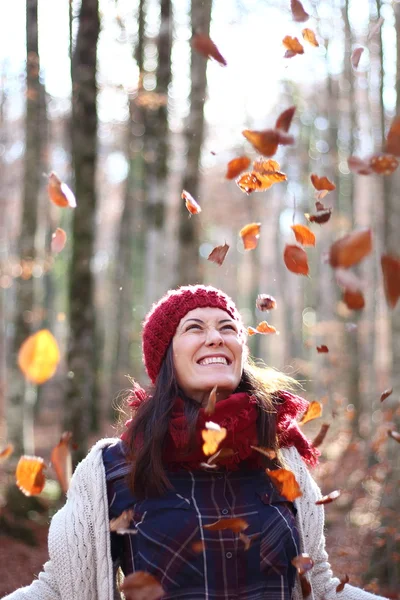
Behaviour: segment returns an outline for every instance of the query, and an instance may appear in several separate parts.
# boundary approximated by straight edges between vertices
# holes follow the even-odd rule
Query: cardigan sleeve
[[[20,588],[3,598],[3,600],[60,600],[61,596],[59,591],[54,573],[54,567],[50,559],[43,567],[43,571],[39,574],[38,579],[28,586]]]
[[[328,555],[325,548],[324,523],[324,506],[314,504],[322,496],[320,488],[310,474],[306,466],[295,448],[291,448],[287,455],[297,479],[303,494],[296,503],[299,508],[300,528],[303,535],[303,544],[305,551],[309,553],[314,562],[314,566],[310,573],[311,581],[315,600],[338,600],[340,595],[340,600],[389,600],[385,597],[376,595],[356,587],[346,584],[338,596],[336,588],[340,581],[337,577],[333,577]]]

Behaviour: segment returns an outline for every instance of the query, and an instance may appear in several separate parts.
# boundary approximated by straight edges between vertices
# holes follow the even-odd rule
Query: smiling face
[[[175,372],[179,386],[187,396],[199,402],[204,406],[207,402],[210,391],[217,385],[217,401],[226,398],[237,388],[241,378],[243,367],[245,344],[240,334],[238,325],[227,312],[218,308],[197,308],[188,312],[180,321],[173,339],[173,352]]]

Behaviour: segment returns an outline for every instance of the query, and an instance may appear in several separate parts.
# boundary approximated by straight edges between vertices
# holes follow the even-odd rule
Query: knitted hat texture
[[[225,311],[239,324],[239,330],[243,329],[242,319],[232,299],[219,289],[210,286],[198,285],[189,285],[173,290],[169,290],[158,302],[154,304],[144,320],[142,338],[143,360],[146,369],[151,381],[155,382],[168,347],[175,333],[181,319],[190,311],[197,308],[214,307]]]

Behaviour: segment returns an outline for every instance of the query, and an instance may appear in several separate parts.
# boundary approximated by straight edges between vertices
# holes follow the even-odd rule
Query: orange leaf
[[[370,160],[370,166],[372,170],[376,173],[380,175],[391,175],[398,167],[399,163],[397,159],[394,155],[390,154],[378,154],[372,156]]]
[[[397,156],[400,156],[400,116],[396,116],[393,121],[390,128],[388,133],[387,138],[385,149],[387,153]]]
[[[279,145],[290,145],[294,144],[294,140],[293,136],[287,134],[278,129],[268,129],[260,131],[250,130],[244,130],[242,133],[244,136],[258,152],[264,156],[273,156],[276,152]]]
[[[334,490],[334,491],[322,497],[314,503],[317,505],[323,505],[328,504],[332,502],[338,498],[341,494],[340,490]]]
[[[314,233],[307,227],[303,225],[299,224],[297,225],[292,225],[291,227],[295,235],[296,241],[304,246],[315,246],[316,240]]]
[[[226,179],[233,179],[237,177],[241,172],[248,168],[251,162],[250,158],[244,156],[240,156],[229,161],[227,168]]]
[[[277,332],[276,328],[270,325],[265,321],[261,321],[256,327],[256,329],[257,333],[264,334],[273,334],[277,333]]]
[[[217,399],[217,386],[214,386],[209,395],[208,401],[204,411],[207,415],[213,414],[215,410],[215,406]]]
[[[341,267],[347,268],[359,262],[369,254],[372,250],[372,234],[370,229],[364,229],[362,230],[354,231],[337,240],[330,248],[329,260],[332,267],[336,268]]]
[[[251,542],[251,538],[244,534],[245,533],[240,532],[239,534],[239,538],[244,544],[244,549],[246,552],[250,548]]]
[[[202,448],[205,455],[208,456],[215,454],[218,449],[219,444],[224,440],[227,434],[227,430],[212,422],[205,422],[206,429],[202,429],[202,436],[204,443]]]
[[[303,495],[298,484],[292,471],[285,469],[278,469],[274,470],[266,469],[266,471],[269,476],[281,495],[288,499],[290,501],[294,501],[298,497]]]
[[[372,173],[372,170],[369,161],[364,160],[359,158],[355,156],[350,156],[348,159],[348,166],[350,171],[363,175],[368,175]]]
[[[318,47],[319,45],[314,32],[313,30],[306,28],[302,30],[302,32],[303,38],[314,47]]]
[[[364,48],[363,47],[359,47],[353,50],[351,57],[351,63],[354,69],[355,68],[356,69],[358,67],[361,56],[363,54],[364,50]]]
[[[259,294],[257,297],[256,302],[256,306],[258,310],[263,311],[268,311],[276,308],[277,304],[276,300],[272,296],[265,294]]]
[[[388,389],[383,392],[382,393],[380,397],[380,401],[382,402],[392,394],[393,390],[393,388],[389,388],[391,389]]]
[[[320,446],[323,442],[329,429],[330,425],[324,422],[321,426],[320,430],[317,435],[312,442],[312,446],[316,447]]]
[[[395,308],[396,305],[400,296],[400,258],[390,255],[382,255],[381,260],[381,265],[383,277],[385,296],[388,304],[391,308]]]
[[[276,129],[281,130],[287,133],[289,130],[296,108],[295,106],[291,106],[280,114],[276,122],[275,127]],[[279,165],[278,168],[279,170]]]
[[[302,553],[294,558],[291,562],[293,566],[295,566],[299,575],[303,575],[311,570],[314,566],[314,562],[312,558],[306,553]]]
[[[278,162],[272,159],[262,160],[254,161],[253,166],[253,170],[254,172],[264,176],[276,176],[277,180],[282,181],[287,179],[286,175],[280,171],[280,166]]]
[[[298,54],[304,54],[304,49],[302,45],[299,41],[297,37],[285,36],[282,42],[287,49],[285,53],[284,58],[289,58],[293,57]]]
[[[196,553],[202,553],[205,547],[204,543],[202,540],[198,540],[198,541],[193,542],[191,546],[192,550]]]
[[[320,353],[328,353],[329,351],[328,347],[325,345],[320,345],[322,346],[317,346],[317,352]]]
[[[346,574],[345,576],[340,578],[340,584],[336,587],[336,591],[337,593],[343,591],[345,584],[349,582],[349,576]]]
[[[249,525],[244,519],[240,518],[223,518],[215,522],[204,526],[203,527],[212,531],[218,531],[229,530],[236,533],[242,532],[247,529]]]
[[[55,253],[58,253],[62,251],[65,246],[67,240],[67,236],[65,232],[62,228],[57,228],[55,232],[52,234],[51,245],[51,251]]]
[[[299,425],[303,425],[308,422],[315,419],[320,417],[322,414],[322,406],[319,402],[315,401],[313,401],[309,403],[309,404],[306,411],[303,416],[301,420],[299,421]]]
[[[57,342],[49,330],[43,329],[32,335],[25,340],[21,346],[18,355],[18,364],[25,377],[34,383],[41,384],[45,382],[53,376],[55,372],[60,359],[60,355]]]
[[[365,304],[365,300],[363,294],[360,290],[356,291],[352,291],[348,289],[344,291],[342,299],[348,308],[352,310],[360,310],[364,308]]]
[[[261,447],[251,446],[252,449],[258,452],[267,457],[271,460],[273,460],[275,459],[277,455],[275,451],[275,450],[268,448]]]
[[[37,495],[40,494],[44,487],[45,483],[45,477],[43,471],[46,467],[46,466],[42,458],[33,456],[27,456],[25,455],[20,457],[19,461],[16,468],[16,483],[20,490],[27,496]]]
[[[183,190],[181,196],[181,198],[185,200],[185,204],[188,211],[192,214],[197,214],[201,212],[201,207],[191,195],[190,193],[185,190]]]
[[[287,244],[285,247],[283,259],[288,270],[294,273],[302,275],[308,275],[309,271],[308,260],[307,255],[304,249],[299,246],[295,245],[291,245]]]
[[[260,235],[261,223],[253,223],[245,225],[240,231],[239,234],[241,236],[245,250],[249,250],[254,249],[257,247]]]
[[[309,16],[309,15],[304,9],[301,2],[298,0],[291,0],[291,8],[293,19],[296,22],[304,22],[308,20]]]
[[[157,579],[150,573],[143,571],[137,571],[126,576],[120,588],[124,593],[125,600],[159,600],[166,593]]]
[[[0,452],[0,462],[2,462],[8,459],[11,454],[12,454],[14,450],[14,446],[10,443],[8,443]]]
[[[67,185],[60,180],[55,172],[52,172],[48,178],[48,193],[51,201],[56,205],[60,207],[67,207],[76,208],[76,201],[75,197],[73,193]]]
[[[195,33],[192,38],[191,41],[192,46],[198,53],[207,58],[212,58],[224,66],[226,66],[227,62],[218,49],[214,42],[206,35],[202,33]]]
[[[286,174],[276,172],[272,174],[264,176],[253,171],[251,172],[247,172],[241,175],[236,181],[236,183],[241,190],[246,193],[249,194],[255,191],[255,192],[264,191],[270,188],[274,184],[286,180]]]
[[[129,509],[123,511],[119,516],[110,520],[109,525],[110,531],[114,532],[121,533],[129,529],[131,521],[132,521],[134,513],[134,509]]]
[[[53,449],[51,453],[51,462],[56,474],[62,490],[65,494],[67,492],[72,475],[72,461],[70,447],[70,443],[73,433],[68,431],[63,433],[58,444]]]
[[[315,189],[319,191],[322,190],[332,191],[336,188],[335,184],[330,181],[326,176],[320,177],[315,174],[311,174],[310,178],[313,185]]]
[[[226,242],[223,246],[219,246],[215,247],[209,255],[207,259],[221,266],[223,263],[225,259],[227,253],[230,247]]]

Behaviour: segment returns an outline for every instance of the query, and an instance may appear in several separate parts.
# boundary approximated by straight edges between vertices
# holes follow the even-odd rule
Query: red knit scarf
[[[189,435],[186,418],[184,412],[184,401],[180,398],[176,399],[170,419],[168,432],[163,457],[165,463],[171,468],[178,465],[190,469],[199,468],[200,464],[206,462],[207,458],[202,451],[203,442],[201,432],[209,420],[227,429],[227,434],[224,440],[219,444],[219,449],[234,449],[234,455],[223,457],[218,457],[217,462],[218,466],[223,466],[229,470],[237,470],[241,461],[247,461],[246,466],[252,468],[261,467],[261,455],[250,447],[258,445],[257,424],[259,413],[257,398],[247,393],[242,392],[233,394],[226,399],[218,401],[212,415],[206,415],[204,408],[200,408],[196,426],[194,450],[188,451]],[[302,457],[309,465],[314,466],[318,460],[319,452],[304,435],[300,429],[296,420],[307,408],[309,402],[288,392],[280,392],[275,394],[276,400],[278,446],[283,447],[295,446]],[[131,405],[136,410],[146,399],[146,393],[137,385],[133,391]],[[127,439],[127,430],[122,434],[121,439]],[[127,426],[133,421],[129,420]]]

